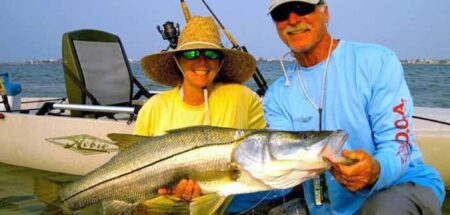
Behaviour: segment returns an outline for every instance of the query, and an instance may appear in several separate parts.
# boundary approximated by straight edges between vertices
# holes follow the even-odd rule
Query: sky
[[[128,57],[137,60],[146,55],[160,51],[168,46],[168,42],[163,39],[155,27],[169,21],[177,23],[182,27],[185,23],[179,0],[0,0],[0,62],[18,62],[33,59],[61,59],[61,42],[63,33],[81,29],[96,29],[114,33],[120,37]],[[394,50],[401,59],[450,59],[450,0],[326,0],[329,6],[330,20],[328,28],[333,37],[345,40],[380,44]],[[267,12],[269,0],[206,0],[220,20],[240,45],[244,45],[256,58],[278,58],[289,49],[278,38],[274,25]],[[192,15],[210,15],[200,0],[186,0]],[[223,37],[224,45],[230,47],[230,43]]]

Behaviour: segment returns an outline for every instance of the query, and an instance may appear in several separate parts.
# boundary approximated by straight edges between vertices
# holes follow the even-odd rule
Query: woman
[[[256,62],[252,56],[241,51],[223,48],[218,29],[211,17],[192,17],[180,34],[178,45],[175,50],[155,54],[144,57],[141,62],[144,73],[154,81],[174,88],[154,96],[145,103],[139,113],[134,132],[138,135],[163,135],[167,130],[196,125],[205,125],[245,129],[250,128],[256,129],[265,127],[265,122],[263,116],[261,100],[254,92],[241,84],[250,78],[255,70]],[[160,194],[171,193],[188,200],[200,195],[200,190],[193,180],[182,180],[175,190],[160,189]],[[238,204],[232,202],[231,205]]]
[[[167,130],[196,125],[206,125],[237,128],[265,128],[265,123],[263,118],[261,100],[254,92],[241,84],[250,78],[255,70],[256,62],[252,56],[241,51],[222,48],[220,40],[220,35],[214,21],[209,17],[193,17],[182,30],[177,47],[174,51],[162,52],[144,57],[141,62],[144,73],[157,83],[175,87],[157,95],[148,100],[139,113],[135,129],[135,134],[144,135],[163,135]]]

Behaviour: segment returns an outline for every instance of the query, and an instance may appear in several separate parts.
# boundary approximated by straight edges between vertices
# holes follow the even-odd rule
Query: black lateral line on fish
[[[199,148],[229,144],[238,141],[242,140],[248,136],[251,135],[258,133],[259,132],[254,132],[247,135],[243,135],[243,136],[232,141],[220,143],[215,143],[204,145],[199,146],[195,146],[192,148],[174,154],[167,157],[148,164],[138,168],[131,171],[114,177],[98,183],[79,191],[62,200],[62,202],[68,201],[70,199],[78,195],[95,187],[106,183],[122,177],[139,171],[153,165],[166,160],[170,159],[174,157]]]

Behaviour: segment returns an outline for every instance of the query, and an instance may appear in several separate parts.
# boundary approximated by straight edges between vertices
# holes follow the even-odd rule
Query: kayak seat
[[[132,100],[137,99],[144,94],[148,99],[151,95],[132,74],[129,62],[122,44],[119,37],[111,33],[97,30],[85,29],[64,33],[62,40],[63,66],[67,97],[69,104],[111,105],[114,106],[132,106]],[[83,117],[93,113],[78,111],[71,111],[71,116],[76,117]],[[138,91],[133,97],[133,84],[138,87]]]

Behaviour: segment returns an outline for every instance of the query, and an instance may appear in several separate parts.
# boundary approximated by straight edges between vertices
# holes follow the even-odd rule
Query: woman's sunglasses
[[[270,14],[272,18],[275,22],[281,22],[287,20],[289,16],[292,12],[298,15],[298,16],[302,16],[307,15],[315,11],[316,5],[302,2],[290,2],[281,5],[277,7],[270,12]]]
[[[207,59],[213,60],[217,60],[221,59],[221,54],[219,51],[211,50],[187,50],[189,51],[184,51],[180,53],[180,56],[190,60],[196,59],[200,57],[200,55],[202,55]]]

